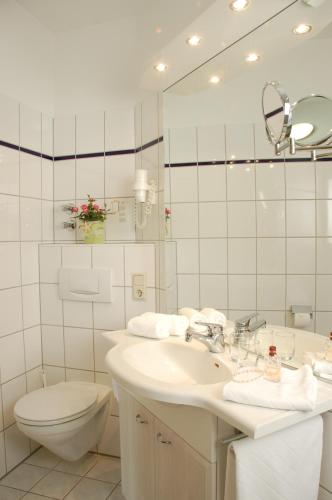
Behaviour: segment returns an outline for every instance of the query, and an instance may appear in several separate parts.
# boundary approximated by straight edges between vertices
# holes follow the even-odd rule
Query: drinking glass
[[[268,355],[270,345],[275,345],[275,332],[273,329],[269,328],[261,328],[256,332],[255,339],[255,351],[257,355],[261,358],[266,358],[264,357]]]
[[[232,361],[238,363],[244,360],[248,357],[249,347],[249,337],[245,335],[239,335],[234,333],[229,336],[230,357]]]
[[[295,333],[287,331],[275,331],[275,343],[277,350],[278,355],[282,361],[288,361],[292,360],[295,354]]]

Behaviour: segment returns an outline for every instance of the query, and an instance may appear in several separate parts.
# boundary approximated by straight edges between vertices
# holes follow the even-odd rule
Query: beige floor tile
[[[32,488],[31,492],[57,499],[61,499],[79,482],[80,478],[79,476],[72,475],[56,471],[52,471]]]
[[[98,481],[93,479],[83,478],[78,484],[65,498],[65,500],[106,500],[114,488],[113,484],[101,481]]]
[[[55,470],[82,476],[86,474],[96,463],[98,459],[98,455],[90,453],[83,457],[79,460],[74,462],[65,461],[61,461],[55,468]]]
[[[2,479],[0,483],[5,486],[7,486],[23,490],[28,491],[43,477],[49,472],[49,469],[44,468],[31,465],[24,463],[15,468],[15,469]]]
[[[123,496],[121,491],[121,487],[119,484],[112,493],[108,500],[126,500],[124,496]]]
[[[52,469],[53,468],[61,461],[61,458],[57,456],[44,447],[43,447],[38,450],[32,455],[25,460],[25,463],[27,463],[38,466]]]
[[[20,500],[26,493],[27,492],[23,491],[3,486],[0,485],[0,499],[3,500]]]
[[[121,480],[121,470],[120,459],[113,458],[100,456],[95,466],[87,473],[87,477],[116,484]]]
[[[23,500],[49,500],[52,498],[50,497],[41,496],[36,494],[31,493],[27,493],[26,496],[23,497]]]

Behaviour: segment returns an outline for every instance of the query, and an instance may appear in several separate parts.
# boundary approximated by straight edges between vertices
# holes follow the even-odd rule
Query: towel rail
[[[247,435],[241,432],[231,435],[230,437],[218,440],[217,443],[222,445],[226,445],[231,443],[231,442],[235,441],[248,437]]]

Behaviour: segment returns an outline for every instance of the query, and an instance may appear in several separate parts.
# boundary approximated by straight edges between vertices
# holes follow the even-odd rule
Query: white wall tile
[[[8,194],[19,195],[19,151],[11,149],[6,147],[0,146],[0,193]]]
[[[40,273],[40,279],[42,283],[57,283],[59,279],[59,270],[61,267],[61,246],[47,246],[41,245],[39,251]]]
[[[286,304],[288,309],[292,305],[306,305],[311,306],[314,310],[315,302],[315,277],[311,275],[287,275],[287,281]]]
[[[42,185],[41,176],[41,157],[39,157],[21,152],[20,155],[20,195],[25,196],[37,198],[41,198],[41,189]]]
[[[43,359],[44,364],[59,366],[64,366],[64,338],[63,327],[42,325],[42,337]]]
[[[285,310],[285,293],[286,283],[284,275],[262,275],[257,277],[257,308],[261,310]]]
[[[9,289],[0,291],[1,314],[0,317],[0,337],[7,334],[21,330],[23,325],[22,320],[22,311],[21,292],[21,288],[13,288]]]
[[[158,101],[158,93],[154,93],[146,97],[142,102],[142,143],[145,144],[157,138],[159,134],[159,118],[158,114],[159,110]]]
[[[253,165],[247,164],[240,164],[236,165],[227,165],[227,186],[228,200],[255,200],[255,169]]]
[[[146,301],[138,301],[133,299],[132,288],[126,286],[125,291],[125,307],[126,323],[133,317],[141,314],[145,312],[152,312],[156,311],[156,290],[153,288],[146,288]]]
[[[197,169],[197,165],[193,167],[171,167],[170,171],[171,189],[171,202],[194,202],[198,200],[197,177],[198,174]]]
[[[19,243],[0,243],[0,288],[7,288],[14,287],[20,285],[21,281],[20,268],[20,247]]]
[[[52,385],[65,381],[65,368],[46,365],[44,365],[44,368],[46,376],[47,383],[48,385]]]
[[[332,236],[332,200],[328,200],[324,201],[319,199],[316,203],[317,211],[317,236]]]
[[[182,239],[176,241],[176,261],[175,266],[174,273],[178,272],[180,274],[188,274],[186,273],[194,274],[199,272],[199,239]],[[171,270],[166,271],[166,275],[172,272]]]
[[[209,166],[199,167],[198,170],[198,181],[199,201],[225,201],[226,197],[226,166],[222,165],[207,165]]]
[[[280,201],[263,201],[257,203],[257,236],[262,237],[281,237],[285,235],[285,206],[284,202]]]
[[[275,163],[269,164],[256,164],[256,196],[257,200],[276,200],[285,198],[285,168],[283,164]],[[272,149],[272,145],[268,146]]]
[[[228,207],[228,237],[256,237],[256,221],[255,202],[249,201],[243,202],[229,202]]]
[[[108,372],[109,370],[105,362],[105,357],[110,348],[109,341],[104,337],[103,332],[99,330],[94,330],[94,342],[95,364],[95,370],[102,372]]]
[[[39,279],[38,243],[32,242],[21,242],[21,254],[22,276],[22,284],[38,283]]]
[[[11,470],[17,465],[25,459],[30,453],[29,439],[20,431],[18,429],[16,425],[12,425],[12,426],[5,430],[6,457],[7,471]]]
[[[93,383],[94,381],[94,372],[92,371],[73,369],[66,369],[66,381],[80,381]]]
[[[211,274],[227,274],[227,239],[200,239],[199,242],[200,271],[200,273]],[[188,247],[188,251],[183,253],[183,260],[188,259],[190,255],[190,250]],[[178,247],[178,256],[179,254],[179,245]]]
[[[19,198],[14,196],[0,195],[0,218],[2,221],[2,229],[0,233],[0,241],[15,241],[19,240]]]
[[[104,198],[105,195],[104,190],[105,162],[104,157],[92,158],[78,159],[76,163],[76,198],[79,199],[87,200],[87,195],[91,195],[98,200],[98,198]]]
[[[94,326],[96,329],[107,330],[117,330],[121,329],[125,327],[125,312],[124,289],[123,287],[114,287],[113,290],[113,301],[110,303],[94,303],[93,308]],[[149,289],[147,291],[148,297],[150,294]]]
[[[135,273],[146,273],[146,286],[153,287],[155,286],[155,249],[154,245],[150,244],[142,245],[134,244],[136,245],[125,245],[125,286],[132,286],[132,275]]]
[[[64,228],[64,222],[73,222],[70,212],[64,211],[63,206],[69,204],[74,204],[74,200],[68,200],[64,202],[60,201],[54,202],[54,235],[55,241],[75,241],[76,235],[76,231],[72,229]]]
[[[261,318],[265,319],[268,325],[276,325],[285,326],[285,312],[283,311],[264,311],[262,309],[259,313],[260,317]]]
[[[120,107],[118,108],[113,108],[105,113],[105,144],[106,150],[120,150],[135,148],[135,143],[134,110],[131,108]]]
[[[75,185],[76,185],[75,176],[75,160],[66,160],[62,161],[54,161],[54,200],[62,200],[75,199],[76,194],[76,190]]]
[[[26,198],[22,197],[20,203],[21,230],[21,237],[22,241],[40,241],[42,237],[42,233],[41,224],[42,220],[41,209],[41,200]]]
[[[199,275],[182,275],[178,274],[178,308],[186,307],[199,308]]]
[[[221,161],[225,160],[225,129],[224,125],[214,125],[212,126],[202,126],[197,128],[197,138],[198,160],[200,162],[205,161]],[[216,201],[215,199],[212,201]]]
[[[257,238],[257,270],[258,274],[285,274],[286,270],[286,246],[284,238]]]
[[[23,396],[26,392],[26,375],[22,375],[2,385],[3,414],[4,420],[4,424],[5,428],[15,423],[15,420],[13,412],[16,401]]]
[[[41,330],[40,326],[36,326],[36,327],[25,330],[24,333],[25,353],[26,359],[26,369],[30,370],[41,365],[42,363],[42,358],[41,335]]]
[[[120,198],[116,201],[119,201],[119,212],[113,215],[111,213],[108,217],[106,223],[106,239],[114,241],[128,241],[136,239],[135,230],[135,203],[134,198]],[[110,207],[112,203],[112,199],[107,199],[106,202],[108,207]],[[155,207],[153,207],[153,212],[155,211]]]
[[[312,163],[307,162],[303,163],[287,164],[286,171],[286,195],[288,199],[315,199],[315,167]]]
[[[254,127],[255,137],[255,154],[257,159],[268,159],[274,157],[274,148],[269,141],[267,137],[265,126],[262,119],[262,123],[255,123]]]
[[[103,152],[105,147],[104,116],[104,111],[96,111],[94,112],[81,113],[76,116],[76,153],[79,154],[86,153]]]
[[[229,275],[229,303],[228,305],[229,309],[248,310],[252,311],[256,310],[256,275]]]
[[[317,274],[332,274],[332,238],[317,238]]]
[[[92,247],[92,256],[93,268],[112,268],[112,280],[113,286],[124,286],[124,247],[121,245],[113,245],[105,244],[103,245],[97,245]]]
[[[330,331],[331,331],[332,319],[332,312],[316,312],[316,332],[325,336],[329,337]]]
[[[219,238],[226,237],[227,233],[227,216],[226,203],[222,202],[203,202],[199,204],[199,234],[200,238],[218,237]]]
[[[2,432],[0,432],[0,478],[4,476],[6,473],[6,465],[5,454],[5,450],[4,433]]]
[[[228,272],[231,274],[252,274],[256,273],[256,238],[234,238],[236,239],[228,238]]]
[[[62,312],[62,302],[59,297],[58,290],[58,286],[54,284],[41,284],[40,288],[41,310],[41,319],[43,324],[56,325],[62,325],[63,321]]]
[[[42,388],[42,376],[41,367],[38,367],[26,373],[27,385],[27,392],[31,392],[38,389]]]
[[[49,160],[47,160],[43,158],[42,161],[42,198],[45,199],[49,200],[53,200],[53,162]]]
[[[45,241],[53,241],[54,239],[54,229],[53,222],[54,224],[53,215],[53,202],[51,201],[42,200],[42,240]]]
[[[227,275],[207,275],[201,274],[200,279],[200,308],[210,307],[223,310],[227,309]]]
[[[81,369],[94,370],[93,345],[93,334],[92,330],[83,328],[64,328],[65,348],[65,357],[66,367]]]
[[[25,329],[36,325],[40,323],[40,307],[39,288],[39,284],[33,284],[31,285],[27,285],[22,288],[23,314],[23,324]]]
[[[317,295],[316,296],[316,311],[332,311],[332,275],[318,275],[316,278]]]
[[[135,155],[131,154],[115,156],[107,156],[105,159],[105,197],[132,197],[134,192],[133,191],[135,179]]]
[[[172,238],[176,239],[179,238],[198,238],[198,208],[197,204],[191,203],[180,203],[178,204],[172,204],[172,219],[171,223],[172,231]]]
[[[62,266],[65,267],[91,268],[91,250],[92,252],[91,246],[77,245],[69,246],[62,246]]]
[[[86,328],[92,328],[93,324],[92,313],[92,302],[86,302],[63,300],[63,306],[64,326],[70,326]]]
[[[0,339],[0,352],[1,382],[4,383],[24,373],[25,371],[25,363],[24,350],[23,333],[14,333],[16,334],[9,335]]]
[[[294,274],[315,274],[315,254],[316,252],[315,247],[316,243],[314,238],[287,238],[287,273]],[[317,240],[317,244],[319,247],[319,240]]]
[[[315,201],[299,201],[287,201],[286,205],[287,215],[287,235],[291,237],[296,237],[315,236]]]
[[[57,156],[67,155],[71,155],[75,154],[76,147],[75,130],[75,116],[71,115],[72,116],[57,116],[54,120],[54,155]]]
[[[226,154],[227,160],[239,160],[254,159],[254,132],[253,125],[247,124],[231,124],[226,126]]]
[[[3,95],[0,95],[0,114],[2,118],[0,121],[0,139],[7,142],[17,145],[19,145],[19,103],[13,99]]]
[[[316,167],[316,195],[317,199],[332,199],[332,162],[317,162]]]
[[[196,132],[196,128],[185,128],[181,129],[180,128],[176,129],[170,129],[170,163],[178,163],[197,162],[197,155]]]

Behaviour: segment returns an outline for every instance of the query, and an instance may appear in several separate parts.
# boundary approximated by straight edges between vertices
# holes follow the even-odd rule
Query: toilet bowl
[[[30,392],[18,400],[14,409],[14,415],[19,429],[28,437],[41,444],[60,457],[66,460],[74,461],[80,458],[97,444],[103,433],[109,411],[111,389],[106,386],[92,383],[80,382],[62,382],[52,386]]]

